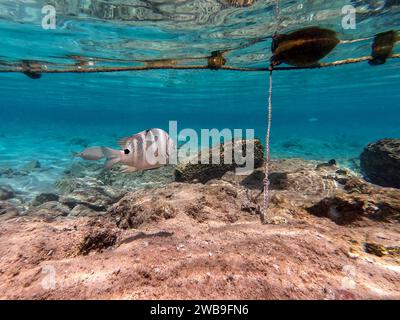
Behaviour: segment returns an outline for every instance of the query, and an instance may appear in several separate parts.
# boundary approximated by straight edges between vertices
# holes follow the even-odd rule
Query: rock
[[[0,167],[0,178],[1,176],[10,177],[8,176],[12,175],[13,171],[12,168],[4,167]]]
[[[322,163],[317,165],[317,169],[319,169],[325,167],[329,167],[336,166],[337,164],[336,160],[334,159],[329,160],[327,163]]]
[[[59,191],[64,194],[67,194],[72,192],[75,190],[80,189],[91,188],[102,187],[105,185],[101,181],[95,178],[90,177],[82,178],[73,177],[69,176],[65,176],[60,180],[56,182],[56,186]]]
[[[130,297],[147,298],[161,297],[173,299],[181,299],[187,297],[214,299],[394,299],[400,296],[399,250],[400,236],[399,215],[400,190],[375,186],[353,176],[350,171],[332,167],[316,168],[317,162],[275,160],[271,162],[271,174],[278,174],[271,190],[271,198],[267,221],[278,225],[262,225],[257,212],[263,205],[262,189],[256,187],[262,180],[262,170],[243,183],[246,177],[235,175],[232,170],[219,179],[210,180],[206,183],[171,183],[166,186],[149,190],[143,189],[128,193],[108,210],[104,216],[82,217],[78,215],[103,214],[79,203],[69,212],[79,217],[51,220],[21,216],[0,223],[0,280],[2,284],[1,299],[78,299],[127,298],[127,291]],[[55,290],[42,290],[40,268],[55,264],[64,284]],[[304,210],[316,204],[316,214],[324,217],[334,210],[345,222],[355,221],[351,226],[337,226],[331,220],[312,217]],[[330,182],[338,186],[327,197],[322,186],[319,194],[312,186]],[[101,181],[89,179],[92,188],[108,188]],[[79,190],[84,190],[89,185],[78,179]],[[137,230],[120,230],[116,224],[121,228],[134,228]],[[82,275],[85,281],[85,291],[82,287]]]
[[[286,218],[281,216],[274,216],[268,220],[269,225],[270,224],[277,225],[283,224],[287,224],[288,222]]]
[[[246,200],[248,201],[243,202],[243,204],[241,206],[241,211],[247,212],[253,214],[259,214],[260,208],[259,206],[258,206],[253,202]]]
[[[138,172],[126,173],[121,172],[120,167],[114,167],[110,169],[104,169],[95,177],[107,185],[125,189],[131,191],[141,188],[145,187],[154,188],[163,186],[169,183],[174,181],[174,173],[175,167],[171,165],[167,165],[157,169]]]
[[[42,193],[38,195],[37,195],[33,201],[32,204],[34,206],[38,206],[47,202],[54,201],[58,201],[59,199],[59,195],[52,193]]]
[[[383,139],[369,145],[365,148],[360,157],[360,163],[362,171],[371,182],[386,187],[391,187],[400,188],[400,139]]]
[[[102,212],[107,210],[109,206],[117,202],[127,192],[122,189],[122,190],[108,186],[98,179],[90,177],[83,178],[79,178],[71,176],[66,176],[55,184],[62,194],[59,201],[71,209],[75,208],[78,205],[82,205],[92,210]]]
[[[387,222],[395,221],[400,222],[400,190],[392,189],[384,190],[377,189],[371,194],[364,194],[354,193],[348,194],[339,192],[332,197],[328,197],[323,199],[319,202],[308,209],[309,212],[315,215],[328,217],[339,225],[349,224],[364,218]]]
[[[99,252],[112,246],[115,244],[118,238],[118,233],[113,230],[103,229],[105,230],[95,230],[86,235],[79,247],[79,254],[87,255],[93,251],[97,251]]]
[[[98,211],[106,211],[108,207],[119,200],[123,195],[117,191],[109,187],[103,186],[105,187],[95,187],[83,189],[77,189],[70,193],[65,195],[60,198],[60,202],[72,209],[78,205],[83,205],[93,210]]]
[[[83,216],[92,217],[100,215],[105,213],[106,212],[102,212],[96,211],[84,205],[80,204],[78,204],[71,210],[70,215],[73,216]]]
[[[11,187],[7,186],[0,186],[0,200],[7,200],[13,198],[15,195],[14,191]]]
[[[381,257],[389,255],[393,256],[398,257],[400,256],[400,246],[385,246],[381,244],[378,244],[370,242],[366,242],[364,245],[366,253],[377,255],[375,256]]]
[[[38,160],[32,160],[32,161],[25,165],[22,169],[24,171],[29,171],[27,172],[34,171],[36,169],[37,169],[41,168],[41,164],[40,163]]]
[[[66,206],[56,201],[51,201],[40,205],[37,207],[32,208],[26,213],[29,215],[44,217],[45,218],[51,220],[61,216],[68,216],[70,213],[70,209]]]
[[[0,201],[0,216],[1,220],[5,220],[13,218],[18,216],[20,213],[18,209],[18,208],[6,201]]]
[[[204,183],[210,180],[221,178],[226,172],[234,170],[240,166],[235,161],[234,153],[236,148],[243,151],[242,155],[245,155],[246,146],[247,142],[254,146],[254,168],[260,167],[263,163],[264,159],[263,148],[259,140],[242,140],[234,143],[228,142],[217,146],[208,150],[209,160],[211,161],[213,152],[219,153],[220,164],[212,164],[190,163],[190,160],[186,163],[179,164],[175,170],[175,180],[178,182],[199,182]],[[224,150],[233,155],[232,156],[232,164],[224,164]],[[194,157],[194,159],[201,159],[201,155],[204,150]]]
[[[104,165],[94,162],[84,162],[86,163],[78,162],[74,162],[67,168],[64,171],[67,177],[78,177],[82,178],[87,177],[95,177],[98,173],[99,171],[103,169]]]
[[[116,221],[118,227],[126,229],[129,228],[136,228],[146,222],[158,220],[162,218],[168,219],[174,217],[177,213],[177,209],[160,199],[155,199],[146,197],[142,197],[142,193],[129,193],[116,204],[109,209],[107,213],[110,216]]]
[[[233,223],[239,220],[257,219],[254,215],[258,213],[257,204],[253,205],[240,185],[233,185],[225,181],[218,180],[204,184],[172,183],[165,187],[155,189],[150,192],[147,190],[140,190],[128,193],[117,203],[110,207],[105,215],[116,223],[118,227],[125,229],[132,228],[136,228],[153,223],[158,223],[164,220],[174,219],[179,216],[184,216],[192,221],[199,223],[203,223],[207,221],[217,221],[220,223]],[[247,201],[248,205],[242,205]]]
[[[0,167],[0,177],[11,178],[12,178],[20,176],[25,176],[29,174],[27,171],[20,170],[16,171],[11,168],[6,167],[2,167],[1,169]]]

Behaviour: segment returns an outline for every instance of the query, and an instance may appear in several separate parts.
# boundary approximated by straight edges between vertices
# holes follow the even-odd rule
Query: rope
[[[262,209],[261,219],[262,223],[267,223],[267,216],[270,198],[269,185],[270,187],[269,174],[270,152],[270,137],[272,118],[272,89],[273,85],[272,78],[272,68],[269,75],[269,82],[268,105],[268,114],[267,127],[266,140],[265,165],[264,172],[265,174],[263,186],[264,186],[263,211]]]
[[[370,37],[366,38],[363,38],[351,40],[341,40],[340,43],[343,44],[349,44],[356,43],[364,41],[369,40],[372,38]]]
[[[28,71],[34,73],[38,73],[42,74],[47,73],[52,73],[56,74],[61,73],[98,73],[121,72],[138,71],[161,70],[211,70],[207,65],[197,65],[177,66],[167,65],[165,66],[136,66],[114,67],[83,68],[63,69],[37,69],[27,70],[20,67],[5,69],[0,68],[0,73],[16,73]],[[365,57],[353,58],[326,63],[319,63],[314,65],[301,67],[297,66],[279,67],[274,67],[273,70],[278,71],[301,70],[325,68],[357,63],[364,62],[371,60],[372,56],[363,56]],[[270,71],[270,67],[254,68],[227,66],[222,66],[216,70],[234,71],[243,72],[263,72]],[[400,59],[400,54],[393,54],[389,59]]]

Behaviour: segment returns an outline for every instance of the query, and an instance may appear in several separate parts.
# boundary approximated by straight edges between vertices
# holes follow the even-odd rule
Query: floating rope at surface
[[[263,72],[270,71],[270,67],[257,68],[253,68],[229,66],[222,66],[217,69],[212,69],[206,65],[194,65],[180,66],[167,65],[163,66],[134,66],[112,67],[85,68],[55,69],[34,69],[29,71],[41,74],[48,73],[98,73],[121,72],[138,71],[161,70],[219,70],[245,72]],[[372,60],[372,56],[363,56],[365,57],[352,58],[325,63],[318,63],[314,65],[302,67],[293,66],[281,67],[274,67],[273,71],[279,71],[300,70],[324,68],[357,63],[366,62]],[[17,73],[27,71],[19,66],[15,68],[7,69],[0,69],[0,73]],[[394,54],[388,59],[400,59],[400,54]]]

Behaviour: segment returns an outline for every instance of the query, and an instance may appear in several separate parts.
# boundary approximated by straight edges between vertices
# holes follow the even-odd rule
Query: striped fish
[[[102,152],[107,159],[106,168],[110,168],[116,164],[122,164],[124,172],[129,172],[153,169],[158,168],[169,163],[170,156],[175,152],[175,144],[169,136],[164,130],[155,128],[146,130],[129,137],[121,138],[118,143],[122,150],[116,150],[102,146]]]

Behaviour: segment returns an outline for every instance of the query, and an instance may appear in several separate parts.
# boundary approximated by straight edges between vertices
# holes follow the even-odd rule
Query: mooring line
[[[255,68],[228,66],[222,66],[216,69],[212,69],[206,65],[171,66],[165,65],[167,66],[136,66],[114,67],[86,68],[62,69],[27,69],[20,67],[9,69],[0,69],[0,73],[12,73],[29,72],[41,74],[50,73],[56,74],[61,73],[101,73],[120,72],[139,71],[162,70],[210,70],[217,71],[219,70],[245,72],[265,72],[270,71],[270,67]],[[274,71],[282,71],[301,70],[325,68],[358,63],[364,62],[372,60],[372,56],[363,56],[365,57],[351,58],[330,62],[317,64],[309,66],[298,66],[276,67],[273,68]],[[387,59],[400,59],[400,54],[394,54]]]
[[[272,73],[273,69],[270,69],[269,78],[268,104],[267,119],[267,130],[266,134],[265,155],[264,174],[265,174],[263,186],[264,188],[263,209],[261,213],[261,219],[262,223],[267,223],[268,219],[267,217],[270,199],[270,185],[269,174],[270,152],[270,138],[272,119],[272,90],[273,86]]]

